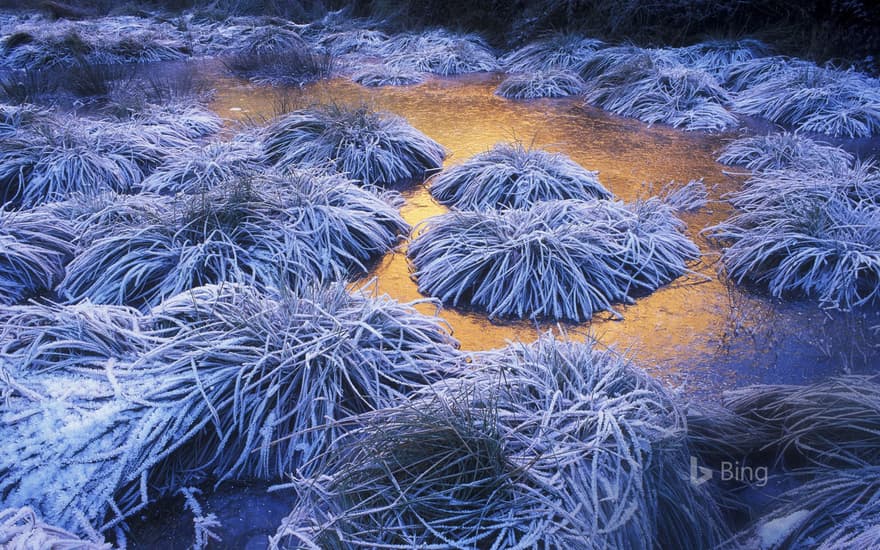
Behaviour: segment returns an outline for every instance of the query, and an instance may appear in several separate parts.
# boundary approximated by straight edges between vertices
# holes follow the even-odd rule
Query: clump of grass
[[[484,210],[494,208],[526,208],[540,201],[568,199],[588,200],[593,198],[608,199],[613,195],[600,184],[597,172],[586,170],[565,155],[527,147],[520,143],[499,143],[492,148],[442,172],[431,180],[431,193],[439,202],[466,210]]]
[[[670,396],[656,382],[613,352],[596,350],[591,343],[570,343],[546,337],[529,346],[516,345],[475,359],[476,366],[460,378],[437,383],[394,408],[368,413],[354,420],[361,426],[342,437],[317,475],[294,482],[298,502],[270,542],[270,548],[411,547],[524,548],[641,547],[650,541],[661,547],[711,547],[725,538],[718,508],[708,490],[691,485],[682,474],[689,467],[683,416]]]
[[[100,231],[84,236],[82,248],[70,264],[59,291],[72,300],[87,298],[99,303],[132,305],[141,308],[154,306],[163,299],[203,284],[234,282],[254,284],[260,288],[300,289],[311,284],[341,280],[350,275],[367,273],[371,261],[388,251],[408,228],[393,205],[369,190],[361,188],[342,176],[300,172],[288,174],[270,174],[241,181],[233,179],[196,197],[167,198],[145,222],[119,227],[110,236]]]
[[[880,131],[880,92],[876,80],[853,70],[844,71],[832,68],[823,68],[802,62],[786,65],[782,66],[765,75],[761,81],[741,91],[732,104],[738,113],[763,117],[775,122],[791,125],[800,130],[821,133],[838,137],[870,137]]]
[[[14,138],[17,132],[50,123],[54,117],[53,111],[36,105],[27,103],[14,105],[4,104],[0,103],[0,137],[5,138]]]
[[[223,127],[223,120],[214,112],[195,101],[189,100],[158,104],[149,104],[132,115],[132,120],[144,127],[143,132],[160,131],[173,132],[186,139],[196,139],[217,133]]]
[[[759,450],[770,454],[779,462],[786,461],[789,465],[833,468],[858,467],[868,464],[880,465],[880,445],[875,438],[880,426],[880,382],[876,377],[852,375],[831,378],[826,381],[806,386],[786,385],[754,386],[726,392],[723,405],[734,414],[761,427],[766,432]]]
[[[620,84],[634,80],[633,75],[642,76],[647,72],[656,68],[667,68],[680,67],[683,61],[683,57],[680,51],[672,49],[660,49],[656,48],[646,49],[630,45],[625,45],[599,49],[585,57],[577,68],[580,75],[586,82],[592,82],[597,79],[616,81]]]
[[[43,212],[9,212],[0,210],[0,284],[0,304],[12,304],[45,291],[50,291],[60,282],[64,275],[64,267],[73,255],[73,234],[69,223]]]
[[[508,75],[495,91],[496,94],[509,99],[529,99],[549,97],[554,98],[576,95],[582,92],[586,86],[585,82],[576,74],[568,71],[558,70],[546,70],[526,73],[516,73]]]
[[[18,69],[30,68],[36,70],[52,69],[60,67],[68,67],[74,64],[77,59],[86,57],[94,53],[94,47],[72,23],[63,25],[53,25],[45,29],[33,27],[32,40],[18,44],[15,48],[7,49],[5,57],[5,64],[10,67]]]
[[[755,59],[764,58],[770,55],[771,51],[770,46],[756,39],[747,38],[738,40],[711,40],[698,43],[678,50],[688,66],[706,71],[719,78],[723,78],[727,71],[732,66],[748,62]]]
[[[724,71],[723,78],[725,88],[733,92],[739,92],[763,83],[777,77],[786,71],[796,67],[804,69],[815,66],[814,64],[801,60],[784,56],[767,56],[733,63]]]
[[[162,342],[161,337],[151,332],[147,323],[138,311],[128,307],[100,305],[85,301],[71,306],[60,306],[53,304],[31,304],[5,307],[0,313],[0,341],[6,368],[13,373],[28,377],[61,371],[72,372],[85,369],[103,370],[107,364],[119,364],[134,361],[147,350]]]
[[[101,192],[106,191],[129,192],[140,182],[144,174],[136,160],[120,147],[121,143],[107,134],[97,131],[95,124],[76,118],[68,118],[37,126],[22,128],[0,144],[0,195],[4,200],[26,208],[48,202],[62,200],[77,192]],[[115,136],[127,140],[129,136]]]
[[[25,104],[38,102],[58,89],[58,83],[48,71],[25,68],[20,70],[12,70],[0,75],[0,91],[4,100],[17,104]]]
[[[152,312],[157,329],[173,335],[168,344],[146,353],[141,363],[149,368],[185,373],[197,364],[206,392],[204,405],[213,405],[211,417],[172,461],[162,466],[171,478],[175,473],[196,472],[222,480],[255,478],[281,480],[292,472],[304,472],[319,465],[321,456],[349,426],[337,422],[354,414],[396,404],[419,386],[448,374],[457,355],[457,345],[440,319],[419,314],[411,304],[402,304],[386,296],[374,296],[364,293],[349,294],[341,284],[322,289],[308,289],[287,297],[265,296],[250,288],[227,284],[200,288],[173,298]]]
[[[61,78],[61,83],[65,89],[69,90],[79,97],[92,98],[107,98],[118,90],[125,89],[131,86],[134,79],[134,72],[130,66],[107,63],[97,63],[84,58],[78,58],[73,64],[65,69]]]
[[[825,550],[843,550],[849,548],[872,548],[880,538],[877,526],[880,521],[880,467],[871,465],[850,469],[819,469],[801,473],[813,475],[810,479],[799,486],[784,493],[775,499],[779,504],[769,513],[744,532],[737,536],[737,542],[744,547],[758,547],[771,549],[813,547]]]
[[[420,72],[426,72],[446,76],[477,72],[489,72],[497,70],[499,66],[496,57],[483,39],[478,36],[469,34],[457,34],[438,29],[417,33],[406,33],[394,36],[380,47],[380,53],[386,56],[386,63],[393,67]]]
[[[717,162],[732,165],[741,165],[752,171],[779,170],[786,169],[807,170],[824,168],[834,172],[844,171],[854,163],[854,157],[842,148],[815,141],[802,135],[784,132],[774,134],[741,138],[730,143],[721,152]]]
[[[310,81],[328,77],[332,72],[333,60],[331,56],[317,51],[304,41],[300,39],[285,47],[278,44],[271,44],[272,47],[246,47],[235,52],[225,60],[226,67],[233,73],[259,84],[276,85],[300,85]]]
[[[402,118],[391,113],[374,111],[365,106],[354,108],[331,105],[326,105],[294,111],[271,122],[264,130],[264,159],[278,167],[319,166],[329,165],[337,171],[368,185],[389,186],[423,179],[428,171],[439,169],[446,154],[443,147],[411,126]]]
[[[528,73],[551,71],[577,71],[584,62],[597,50],[606,46],[602,41],[569,33],[555,33],[545,36],[505,55],[501,60],[502,67],[507,71],[513,73]]]
[[[350,295],[339,285],[282,297],[264,295],[251,288],[229,284],[185,293],[151,315],[139,316],[136,312],[107,319],[120,327],[94,325],[96,336],[116,351],[117,333],[132,338],[131,324],[135,322],[148,337],[149,349],[132,359],[116,356],[100,361],[104,349],[80,345],[82,334],[72,333],[76,341],[67,346],[61,340],[33,344],[41,349],[51,348],[57,360],[50,371],[31,370],[28,365],[0,358],[5,414],[0,430],[4,443],[0,450],[0,486],[6,506],[32,505],[46,520],[77,535],[104,532],[143,508],[157,494],[174,494],[188,479],[251,477],[280,480],[284,474],[298,469],[302,458],[323,451],[343,428],[339,425],[325,426],[329,420],[397,402],[414,387],[438,378],[442,363],[455,355],[454,342],[440,322],[386,297]],[[74,315],[65,307],[53,306],[60,326],[45,325],[44,329],[63,338],[72,317],[93,316],[102,310],[84,303]],[[180,315],[185,315],[191,324],[178,326]],[[26,328],[23,333],[34,335],[35,328]],[[33,325],[33,316],[20,316]]]
[[[39,519],[34,511],[29,506],[20,508],[7,508],[0,511],[0,543],[12,550],[35,548],[67,548],[79,550],[112,550],[112,545],[102,542],[84,540],[65,530],[50,525]]]
[[[663,58],[647,53],[636,53],[617,61],[588,83],[585,95],[587,102],[619,115],[637,118],[649,124],[659,122],[691,130],[704,130],[717,131],[736,125],[738,119],[725,108],[731,98],[712,75],[704,71],[670,63]]]
[[[255,26],[251,32],[247,33],[242,39],[238,49],[240,53],[255,55],[273,54],[308,47],[307,43],[296,31],[273,25]]]
[[[673,209],[659,200],[654,199],[628,205],[607,201],[540,201],[528,209],[475,212],[454,212],[428,219],[408,250],[420,291],[453,306],[468,305],[488,312],[491,317],[544,318],[580,321],[590,319],[597,311],[612,310],[612,302],[631,302],[635,294],[652,291],[686,272],[686,263],[699,257],[699,250],[681,231],[684,225],[674,214]]]
[[[344,29],[323,33],[316,42],[319,47],[325,50],[335,57],[355,54],[364,55],[375,55],[390,38],[387,34],[379,30],[360,28],[358,29]]]
[[[868,303],[880,296],[880,220],[880,175],[872,164],[861,164],[837,173],[828,173],[823,167],[805,171],[785,170],[759,172],[750,179],[743,190],[733,194],[731,200],[739,211],[723,223],[708,229],[709,234],[726,245],[721,256],[730,278],[740,283],[747,280],[766,286],[776,297],[798,293],[814,297],[827,306],[847,309]]]
[[[364,86],[374,87],[385,86],[405,86],[417,84],[425,81],[426,77],[425,73],[406,68],[391,66],[382,62],[382,64],[369,64],[364,66],[352,74],[352,80]]]
[[[179,193],[194,194],[206,192],[212,188],[226,181],[238,179],[255,172],[258,167],[259,148],[253,144],[235,140],[227,142],[218,142],[192,146],[169,158],[141,183],[141,190],[148,192],[162,194],[175,194]]]

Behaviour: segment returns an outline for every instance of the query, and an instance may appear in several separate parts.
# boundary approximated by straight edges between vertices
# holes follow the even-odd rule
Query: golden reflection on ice
[[[434,79],[413,87],[364,88],[344,79],[321,82],[287,93],[297,106],[331,102],[342,104],[366,104],[404,116],[410,123],[449,149],[447,164],[458,163],[500,141],[516,139],[549,150],[563,152],[588,169],[598,170],[601,183],[619,198],[629,202],[672,180],[682,183],[702,177],[710,190],[710,199],[717,199],[740,184],[738,179],[723,172],[724,167],[714,161],[718,149],[732,136],[690,133],[661,126],[649,127],[638,121],[611,116],[599,110],[582,107],[577,99],[514,102],[492,94],[502,77],[495,75],[477,75],[450,79]],[[690,237],[698,243],[706,257],[699,265],[691,266],[695,273],[681,278],[628,306],[618,306],[625,319],[620,322],[601,312],[590,322],[562,327],[574,338],[591,334],[601,342],[634,355],[644,367],[665,378],[689,367],[689,357],[709,354],[723,345],[735,331],[748,330],[750,325],[769,320],[767,302],[749,296],[719,280],[714,264],[718,251],[699,234],[702,229],[725,218],[729,207],[720,202],[712,202],[698,212],[684,215]],[[485,315],[445,308],[440,312],[465,350],[483,350],[503,346],[509,341],[533,341],[539,332],[557,325],[538,327],[529,322],[491,323]],[[264,120],[272,116],[279,92],[232,81],[221,86],[212,107],[223,116],[235,120]],[[376,278],[377,290],[402,301],[423,299],[411,277],[404,246],[386,256],[369,276],[353,285],[358,288]],[[428,217],[448,211],[435,202],[424,184],[405,191],[404,218],[415,227]],[[725,385],[734,384],[735,371],[720,373]],[[429,314],[437,311],[430,303],[418,307]]]

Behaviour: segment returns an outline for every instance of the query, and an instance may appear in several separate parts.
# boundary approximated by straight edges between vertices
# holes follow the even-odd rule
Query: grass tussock
[[[582,64],[597,50],[606,46],[599,40],[569,33],[553,33],[545,36],[507,54],[501,60],[501,65],[509,73],[529,73],[551,71],[577,71]]]
[[[408,68],[383,64],[368,64],[359,69],[352,74],[352,80],[361,85],[370,87],[393,86],[406,86],[418,84],[425,81],[427,77],[425,73],[413,70]]]
[[[453,306],[469,306],[484,310],[493,318],[543,318],[581,321],[589,319],[598,311],[611,310],[613,302],[632,302],[636,295],[651,291],[685,273],[687,263],[700,257],[698,249],[682,232],[684,224],[675,216],[673,208],[656,198],[627,205],[608,201],[550,201],[537,203],[528,209],[475,212],[454,212],[428,219],[408,250],[420,291]]]
[[[880,382],[876,377],[851,375],[831,378],[826,381],[806,386],[785,385],[773,386],[753,386],[725,393],[724,406],[736,415],[763,428],[766,433],[759,450],[770,453],[776,461],[795,466],[825,467],[829,468],[860,467],[867,464],[880,465],[880,446],[874,437],[880,427]]]
[[[649,53],[629,54],[616,61],[592,80],[587,80],[586,101],[618,115],[637,118],[650,124],[659,122],[688,130],[718,131],[737,125],[737,118],[726,108],[732,98],[709,72],[670,63]]]
[[[494,92],[500,96],[511,99],[519,99],[552,98],[565,97],[579,94],[585,89],[586,84],[576,73],[560,70],[546,70],[526,73],[519,73],[509,74]]]
[[[492,148],[442,172],[431,180],[431,193],[439,202],[465,210],[483,210],[495,208],[527,208],[540,201],[570,199],[588,200],[593,198],[610,199],[612,194],[599,183],[598,172],[586,170],[563,154],[527,147],[520,143],[499,143]]]
[[[14,212],[0,211],[0,304],[12,304],[45,291],[50,291],[63,279],[65,265],[71,259],[73,252],[73,232],[70,224],[44,212]]]
[[[219,479],[280,479],[295,472],[304,472],[319,465],[321,456],[349,426],[336,422],[355,414],[395,404],[420,385],[435,381],[452,366],[457,344],[438,318],[421,315],[409,304],[402,304],[385,296],[347,293],[341,284],[281,298],[268,296],[232,284],[199,288],[170,299],[152,313],[157,328],[173,336],[167,345],[156,348],[144,356],[141,363],[157,369],[185,373],[195,364],[206,381],[206,402],[215,408],[204,428],[187,443],[189,452],[162,466],[170,477],[177,472],[198,472]]]
[[[0,131],[6,139],[0,140],[0,199],[17,207],[27,208],[50,202],[61,201],[78,194],[127,193],[135,191],[143,179],[165,159],[181,150],[191,147],[194,139],[217,131],[221,125],[219,117],[196,104],[173,104],[164,107],[152,106],[123,120],[95,119],[70,115],[59,115],[25,106],[16,110],[6,109],[5,123],[0,125]]]
[[[377,55],[389,39],[389,35],[380,30],[365,28],[333,30],[321,34],[316,43],[318,47],[326,51],[335,57],[351,55]]]
[[[880,131],[880,87],[877,80],[854,70],[841,70],[829,67],[820,67],[804,62],[787,63],[783,60],[752,67],[751,74],[758,73],[754,83],[746,86],[734,99],[733,108],[738,113],[763,117],[771,121],[792,126],[799,130],[849,138],[868,137],[875,135]],[[741,72],[736,78],[743,81],[744,77]]]
[[[730,143],[723,149],[717,161],[726,164],[743,166],[751,171],[780,170],[784,169],[809,170],[827,169],[833,172],[844,171],[854,163],[854,156],[843,149],[820,142],[798,134],[784,132],[775,134],[741,138]]]
[[[89,369],[102,370],[107,364],[131,362],[162,340],[157,335],[152,334],[147,323],[138,311],[128,307],[101,305],[85,301],[74,305],[64,306],[53,304],[30,304],[6,307],[0,313],[0,339],[6,371],[27,378],[32,376]]]
[[[225,60],[226,67],[234,74],[251,80],[258,84],[277,85],[299,85],[314,80],[328,77],[332,72],[333,58],[328,54],[319,51],[294,31],[280,27],[270,26],[258,27],[246,36],[242,44],[238,45]]]
[[[383,55],[387,64],[398,68],[447,76],[478,72],[491,72],[499,69],[499,64],[493,52],[483,39],[476,35],[466,34],[456,34],[444,30],[436,29],[417,33],[405,33],[394,36],[379,49],[379,53]]]
[[[423,179],[427,173],[440,168],[446,153],[443,147],[407,123],[405,119],[390,113],[374,111],[365,106],[354,108],[332,105],[327,105],[294,111],[271,122],[264,130],[264,159],[278,167],[323,166],[329,165],[335,170],[367,185],[389,186]]]
[[[31,505],[46,521],[79,535],[104,533],[160,495],[175,493],[191,480],[205,481],[205,477],[281,479],[315,454],[322,453],[345,427],[332,421],[398,401],[413,388],[436,379],[444,362],[455,356],[455,342],[438,319],[421,315],[411,306],[387,298],[347,293],[341,285],[283,296],[265,295],[249,287],[230,284],[198,288],[173,298],[149,315],[122,308],[85,306],[42,306],[39,317],[25,313],[4,319],[4,341],[25,339],[13,357],[0,359],[5,415],[0,431],[5,444],[0,449],[0,490],[8,507]],[[125,342],[133,342],[141,349],[130,357]],[[39,324],[47,336],[35,336]],[[51,361],[51,369],[39,368]]]
[[[817,168],[802,171],[790,169],[760,172],[747,181],[744,189],[730,196],[738,211],[723,223],[707,229],[708,233],[726,246],[722,254],[723,263],[730,277],[737,282],[750,281],[766,286],[774,296],[801,294],[816,298],[826,306],[846,309],[873,302],[880,294],[880,174],[873,164],[864,163],[836,173]]]
[[[771,48],[759,40],[750,38],[735,40],[710,40],[679,49],[680,54],[687,65],[710,73],[718,78],[723,78],[731,67],[757,59],[768,57],[771,53]]]
[[[144,172],[135,159],[124,150],[124,142],[138,138],[100,132],[100,128],[86,120],[72,118],[54,120],[50,123],[22,127],[0,145],[0,198],[17,206],[31,207],[48,202],[63,200],[76,192],[131,192],[143,177]]]
[[[249,283],[261,288],[298,289],[313,284],[341,280],[353,274],[367,273],[370,262],[388,251],[408,228],[394,206],[378,195],[338,175],[318,175],[307,171],[228,181],[196,197],[184,196],[147,204],[150,213],[129,226],[121,226],[108,235],[100,229],[87,231],[58,291],[71,300],[87,298],[99,303],[132,305],[141,308],[157,305],[162,299],[201,285],[226,282]]]
[[[259,148],[253,144],[234,140],[227,142],[218,142],[195,145],[169,158],[141,183],[141,189],[146,192],[173,195],[178,193],[193,194],[203,193],[224,182],[241,178],[255,172],[258,168]]]
[[[24,550],[32,548],[67,548],[79,550],[112,550],[112,546],[106,543],[84,540],[65,530],[50,525],[39,519],[33,509],[26,507],[20,508],[8,508],[0,511],[0,543],[11,550]]]
[[[775,550],[786,548],[811,547],[827,550],[843,550],[849,548],[870,548],[875,546],[880,537],[877,526],[880,521],[880,466],[865,466],[858,468],[841,470],[825,469],[812,471],[812,477],[801,485],[784,493],[777,498],[779,504],[753,526],[736,538],[742,547],[757,547]]]
[[[300,498],[269,544],[273,548],[394,548],[418,546],[468,548],[582,548],[712,547],[724,537],[718,510],[709,492],[691,485],[680,473],[687,470],[688,452],[683,436],[685,419],[671,398],[654,380],[612,352],[596,350],[591,343],[570,343],[545,336],[531,346],[517,345],[475,358],[475,366],[460,378],[438,382],[397,407],[368,413],[356,419],[361,426],[340,438],[324,468],[292,485]]]

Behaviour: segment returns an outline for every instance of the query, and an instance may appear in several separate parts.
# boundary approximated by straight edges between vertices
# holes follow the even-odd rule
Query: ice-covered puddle
[[[587,169],[599,171],[599,182],[624,202],[648,196],[672,180],[683,184],[701,177],[709,189],[709,204],[695,212],[682,214],[690,238],[698,244],[705,258],[690,273],[629,305],[614,305],[624,320],[602,311],[587,323],[558,325],[572,337],[591,335],[605,344],[627,352],[651,373],[695,393],[714,393],[726,388],[756,383],[802,383],[849,371],[858,372],[880,362],[879,334],[871,328],[880,325],[877,308],[848,313],[824,311],[812,300],[778,300],[731,283],[718,271],[718,248],[701,234],[702,230],[725,219],[732,209],[721,199],[745,180],[744,171],[715,162],[720,148],[741,134],[689,132],[617,117],[582,104],[578,99],[507,100],[493,93],[503,76],[486,74],[449,78],[433,78],[414,86],[366,88],[345,79],[332,79],[293,89],[262,88],[214,73],[213,78],[217,92],[211,108],[230,121],[230,129],[239,121],[263,121],[272,117],[283,103],[297,107],[313,104],[367,105],[397,114],[448,149],[447,167],[462,162],[499,142],[517,140],[536,147],[564,153]],[[482,313],[443,307],[440,312],[466,351],[502,347],[507,341],[531,342],[539,332],[557,326],[523,321],[495,323]],[[405,246],[385,256],[369,276],[354,284],[361,287],[375,280],[376,289],[402,301],[424,299],[413,280]],[[412,226],[449,210],[432,199],[425,182],[404,189],[403,216]],[[841,142],[865,150],[864,142]],[[436,311],[429,303],[419,306],[426,312]]]

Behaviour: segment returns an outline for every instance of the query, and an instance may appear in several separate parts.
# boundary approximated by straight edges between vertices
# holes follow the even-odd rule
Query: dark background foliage
[[[38,4],[59,17],[81,17],[99,13],[132,12],[149,5],[173,10],[197,8],[213,18],[228,15],[265,15],[287,17],[300,20],[317,17],[329,9],[350,8],[353,15],[386,17],[399,28],[439,25],[483,33],[497,46],[514,46],[546,30],[573,30],[615,42],[630,41],[640,45],[684,45],[708,38],[736,38],[748,35],[764,39],[782,53],[801,56],[819,61],[836,60],[876,72],[880,46],[880,3],[870,0],[627,0],[620,1],[594,0],[150,0],[125,4],[115,0],[46,0]],[[29,0],[0,0],[1,7],[33,8],[35,3]]]

